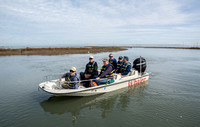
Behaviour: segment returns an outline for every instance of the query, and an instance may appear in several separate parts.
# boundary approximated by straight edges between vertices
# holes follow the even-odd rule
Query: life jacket
[[[109,59],[109,64],[110,62],[113,66],[115,70],[117,66],[117,62],[115,58],[111,59],[113,60]],[[115,60],[115,64],[114,62]]]
[[[109,59],[109,63],[113,64],[114,59],[110,60],[112,59]]]
[[[107,64],[109,65],[103,66],[102,65],[101,74],[105,71],[107,70],[108,66],[112,66],[113,70],[108,74],[107,73],[106,77],[111,77],[115,71],[114,67],[111,63]]]
[[[94,66],[96,62],[94,60],[92,64],[90,62],[87,64],[88,70],[89,74],[90,73],[91,75],[94,70]]]
[[[116,68],[117,72],[117,73],[121,73],[122,71],[123,66],[124,62],[123,61],[121,62],[118,61],[117,66],[117,70]]]
[[[73,82],[75,78],[77,78],[79,82],[79,79],[77,75],[77,74],[76,72],[74,76],[69,75],[71,74],[69,73],[67,73],[65,79],[66,83],[65,81],[65,85],[70,89],[75,89],[76,87],[74,86],[78,83],[74,82]]]
[[[94,81],[91,83],[90,81],[89,85],[90,87],[97,86],[99,85]]]
[[[131,67],[131,63],[129,62],[125,63],[123,63],[122,70],[122,72],[125,72],[126,71],[128,66],[130,65]]]

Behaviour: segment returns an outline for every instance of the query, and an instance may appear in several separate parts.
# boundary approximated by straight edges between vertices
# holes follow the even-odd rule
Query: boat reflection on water
[[[143,91],[148,82],[145,82],[137,85],[127,87],[119,90],[104,94],[92,96],[84,97],[73,97],[63,96],[59,97],[53,96],[49,98],[49,99],[42,102],[40,104],[44,111],[53,114],[58,114],[71,113],[72,115],[72,121],[73,123],[77,120],[81,110],[87,108],[90,110],[99,109],[103,112],[101,114],[102,118],[106,118],[108,115],[110,111],[111,113],[115,105],[118,110],[126,110],[127,105],[128,106],[130,99],[131,96],[134,96],[134,93],[139,93]]]

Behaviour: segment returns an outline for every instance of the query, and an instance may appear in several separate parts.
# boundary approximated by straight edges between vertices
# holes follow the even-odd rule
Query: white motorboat
[[[136,87],[141,84],[142,84],[147,81],[148,81],[149,77],[149,73],[143,72],[145,73],[140,74],[137,70],[133,70],[128,74],[130,75],[124,76],[122,78],[122,76],[118,74],[114,74],[113,77],[114,82],[105,84],[102,84],[98,86],[89,87],[87,88],[82,85],[82,81],[79,81],[79,85],[78,89],[68,89],[62,88],[62,83],[65,83],[64,78],[60,81],[59,79],[55,80],[47,81],[40,84],[39,83],[39,88],[48,93],[52,94],[56,96],[89,96],[94,95],[101,94],[117,90],[127,87]]]

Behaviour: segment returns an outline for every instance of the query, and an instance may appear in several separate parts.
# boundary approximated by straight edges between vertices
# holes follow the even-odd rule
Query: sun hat
[[[75,67],[71,67],[70,71],[72,71],[76,72],[76,68]]]

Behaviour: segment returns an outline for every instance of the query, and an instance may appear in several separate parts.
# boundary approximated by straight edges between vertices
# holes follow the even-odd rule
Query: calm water
[[[63,73],[73,66],[77,67],[78,72],[83,71],[90,55],[94,55],[95,59],[98,63],[99,67],[102,66],[101,60],[110,53],[90,54],[84,54],[53,56],[10,56],[0,57],[0,113],[0,127],[54,127],[86,126],[84,127],[93,126],[97,127],[108,126],[108,127],[115,126],[133,126],[172,127],[176,126],[181,127],[196,127],[200,126],[200,51],[198,50],[156,49],[128,49],[130,50],[113,53],[116,58],[120,55],[129,55],[131,63],[136,58],[140,56],[145,57],[148,63],[147,71],[152,73],[147,85],[143,87],[135,89],[124,89],[107,94],[97,96],[85,97],[54,97],[42,91],[38,91],[38,84],[44,81],[44,76],[50,74]],[[58,78],[60,75],[55,75],[51,78]]]

